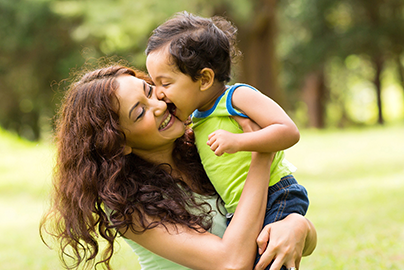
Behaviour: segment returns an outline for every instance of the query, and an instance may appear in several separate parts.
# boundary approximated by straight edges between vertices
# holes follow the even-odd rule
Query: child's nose
[[[156,97],[160,100],[164,100],[166,98],[165,94],[161,89],[161,87],[156,87]]]

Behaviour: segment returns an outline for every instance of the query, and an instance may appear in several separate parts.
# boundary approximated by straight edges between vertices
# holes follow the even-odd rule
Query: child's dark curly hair
[[[186,12],[181,12],[155,29],[148,41],[146,52],[147,55],[166,46],[167,46],[172,58],[173,64],[183,73],[188,75],[195,81],[200,78],[200,71],[204,68],[211,68],[215,73],[215,79],[223,83],[229,82],[231,78],[231,65],[236,56],[242,55],[236,46],[236,40],[237,28],[229,21],[221,17],[217,16],[210,18],[205,18],[193,15]]]

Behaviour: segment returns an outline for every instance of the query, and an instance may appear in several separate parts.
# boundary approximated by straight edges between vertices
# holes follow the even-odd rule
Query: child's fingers
[[[223,155],[224,152],[219,148],[218,147],[215,151],[215,155],[219,156]]]
[[[213,141],[208,141],[211,143],[207,145],[209,145],[211,150],[214,151],[216,151],[217,147],[218,149],[218,144]]]
[[[216,143],[218,142],[212,142],[210,145],[210,149],[216,154],[214,155],[220,156],[224,153],[223,150],[221,150],[220,144]]]
[[[215,138],[214,134],[208,138],[207,144],[210,146],[212,146],[216,141],[216,136]]]
[[[208,136],[209,141],[215,134],[215,132],[214,132],[210,134]]]

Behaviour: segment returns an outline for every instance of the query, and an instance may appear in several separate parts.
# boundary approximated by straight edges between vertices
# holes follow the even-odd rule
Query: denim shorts
[[[306,214],[309,204],[308,194],[306,190],[303,186],[298,184],[293,175],[287,175],[281,179],[278,183],[268,188],[268,192],[267,207],[264,222],[264,226],[279,220],[281,220],[287,216],[292,213],[297,213],[302,215]]]
[[[303,215],[305,215],[307,211],[309,203],[308,195],[306,190],[303,186],[298,184],[293,175],[288,175],[280,179],[278,183],[268,188],[267,204],[263,227],[266,225],[282,219],[292,213],[297,213]],[[229,225],[234,213],[229,213],[226,215],[227,219],[227,225]]]
[[[274,185],[269,187],[268,190],[267,208],[265,213],[264,226],[271,223],[281,220],[290,214],[295,213],[305,215],[307,211],[309,205],[309,201],[308,196],[306,189],[302,186],[298,184],[293,175],[287,175]],[[257,251],[256,261],[254,265],[258,263],[260,256]],[[286,266],[282,266],[281,270],[286,270]],[[264,269],[270,269],[271,264],[266,268]]]

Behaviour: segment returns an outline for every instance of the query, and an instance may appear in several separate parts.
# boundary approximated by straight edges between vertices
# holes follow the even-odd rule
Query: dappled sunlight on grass
[[[302,260],[301,268],[310,270],[321,269],[343,270],[350,269],[401,269],[404,264],[404,216],[400,207],[404,204],[404,144],[402,140],[404,133],[404,127],[397,127],[337,130],[331,131],[303,130],[300,143],[286,151],[287,159],[297,166],[296,179],[308,189],[311,203],[307,217],[314,223],[318,232],[318,245],[313,255]],[[0,226],[3,236],[0,240],[0,264],[2,269],[13,270],[25,269],[36,270],[47,270],[62,269],[56,251],[50,250],[41,242],[38,232],[39,219],[47,206],[54,153],[54,147],[48,144],[24,142],[0,131],[0,216]],[[136,257],[125,242],[120,238],[117,252],[113,258],[113,267],[120,270],[139,269]]]
[[[51,270],[62,269],[57,252],[46,247],[42,242],[39,235],[39,222],[42,215],[48,206],[49,192],[51,185],[51,176],[54,157],[54,147],[48,144],[27,142],[0,130],[0,149],[2,154],[0,158],[0,229],[2,233],[0,240],[0,269],[15,270],[25,269],[34,270]],[[118,270],[138,270],[138,263],[135,255],[124,241],[119,239],[120,247],[117,246],[119,255],[114,256],[112,265]]]
[[[2,269],[24,269],[37,270],[50,269],[48,270],[60,269],[60,265],[57,259],[56,253],[50,251],[41,241],[38,231],[38,226],[40,217],[43,211],[43,205],[37,199],[33,199],[26,195],[16,195],[12,196],[2,196],[0,200],[0,213],[2,217],[0,224],[0,229],[2,232],[2,236],[0,239],[0,264]]]
[[[293,148],[287,151],[287,158],[299,168],[295,174],[299,182],[307,187],[311,201],[308,217],[316,226],[318,233],[318,246],[313,255],[302,260],[302,269],[320,269],[324,267],[328,269],[402,269],[404,258],[402,254],[404,247],[404,216],[400,208],[404,203],[404,144],[402,140],[404,133],[404,127],[391,127],[387,128],[375,128],[362,130],[320,131],[303,131],[301,142]]]

